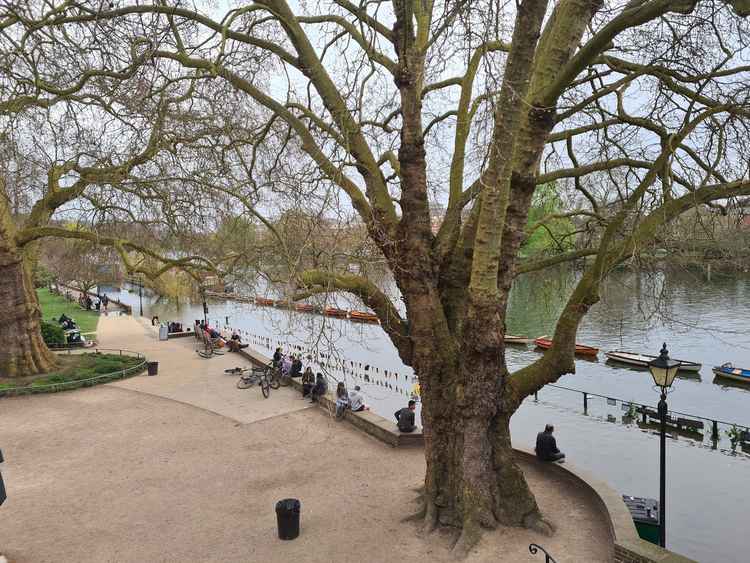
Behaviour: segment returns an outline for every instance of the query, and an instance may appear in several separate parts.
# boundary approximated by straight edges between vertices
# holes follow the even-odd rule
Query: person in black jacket
[[[272,363],[273,367],[280,367],[281,365],[282,356],[282,352],[280,347],[278,347],[275,351],[272,359]]]
[[[407,433],[413,432],[416,429],[415,420],[416,403],[413,399],[408,402],[408,407],[401,409],[394,414],[397,421],[397,425],[400,432]]]
[[[543,461],[562,461],[566,455],[557,448],[556,441],[553,435],[554,428],[552,424],[547,424],[544,431],[539,433],[537,436],[535,449],[537,458]]]

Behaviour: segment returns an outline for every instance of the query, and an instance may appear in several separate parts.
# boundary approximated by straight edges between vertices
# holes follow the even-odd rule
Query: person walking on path
[[[539,433],[537,436],[535,450],[537,458],[542,461],[556,462],[564,460],[565,456],[557,447],[555,437],[553,436],[554,426],[550,424],[547,424],[544,431]]]
[[[410,400],[407,407],[401,409],[394,414],[397,421],[397,425],[400,432],[407,433],[411,433],[416,429],[415,420],[416,401]]]

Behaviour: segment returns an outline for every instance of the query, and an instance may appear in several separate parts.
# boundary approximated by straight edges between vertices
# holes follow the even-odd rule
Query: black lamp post
[[[658,406],[658,411],[660,418],[660,510],[659,545],[665,548],[666,526],[665,480],[666,466],[666,419],[668,409],[666,399],[668,390],[672,384],[680,366],[680,362],[669,358],[666,343],[664,343],[659,356],[649,363],[649,370],[656,385],[660,388],[661,394]]]

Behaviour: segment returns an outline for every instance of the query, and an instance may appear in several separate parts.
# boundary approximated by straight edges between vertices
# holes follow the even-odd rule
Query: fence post
[[[534,394],[534,401],[537,402],[538,402],[538,391],[535,391]]]
[[[718,441],[719,439],[718,424],[716,420],[712,421],[712,432],[711,437],[713,441]]]
[[[584,414],[587,414],[588,406],[588,394],[587,392],[583,392],[583,398],[584,410]]]
[[[642,411],[642,422],[645,424],[647,421],[646,407],[645,405],[641,405]]]

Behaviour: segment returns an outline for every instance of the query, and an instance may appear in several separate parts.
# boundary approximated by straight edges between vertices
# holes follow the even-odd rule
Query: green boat
[[[660,525],[659,510],[659,505],[658,500],[624,495],[621,497],[630,511],[637,531],[640,538],[656,545],[659,545],[659,529]]]

